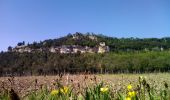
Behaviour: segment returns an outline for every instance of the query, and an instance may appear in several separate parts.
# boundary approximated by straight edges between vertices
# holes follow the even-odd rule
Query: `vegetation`
[[[54,75],[62,73],[71,73],[73,74],[86,72],[93,73],[134,73],[155,72],[166,72],[170,71],[170,53],[169,51],[165,51],[163,52],[138,52],[126,53],[124,52],[120,53],[116,53],[94,54],[60,54],[47,52],[27,53],[6,52],[0,54],[0,75],[2,76],[9,75]]]
[[[136,38],[117,38],[100,35],[89,33],[83,34],[78,32],[74,34],[68,34],[67,36],[56,39],[51,39],[39,42],[35,42],[26,46],[33,49],[41,49],[45,50],[48,48],[57,46],[68,45],[74,45],[94,47],[98,45],[101,42],[105,42],[110,48],[110,52],[102,54],[91,53],[80,54],[79,52],[76,54],[66,54],[54,53],[47,51],[39,51],[19,53],[20,52],[12,52],[12,48],[10,45],[8,48],[8,52],[0,52],[0,76],[17,75],[47,75],[51,74],[51,75],[63,73],[72,73],[72,74],[85,72],[94,73],[133,73],[156,72],[170,72],[170,54],[169,50],[170,46],[170,38],[167,37],[159,39],[155,38],[146,38],[142,39]],[[18,42],[18,46],[26,45],[24,41],[19,43]]]
[[[128,79],[128,74],[124,76],[121,74],[119,74],[120,79],[116,79],[117,76],[111,79],[111,75],[105,75],[105,80],[98,79],[98,77],[105,73],[139,73],[162,72],[170,72],[170,38],[160,38],[162,39],[152,38],[143,39],[135,38],[116,38],[93,34],[87,33],[88,34],[77,33],[75,34],[69,34],[65,37],[57,39],[51,39],[26,45],[24,41],[17,44],[18,48],[37,49],[32,52],[21,52],[13,51],[13,47],[9,46],[8,48],[8,52],[0,52],[0,100],[66,100],[169,100],[170,98],[169,79],[163,76],[159,75],[158,76],[154,75],[152,76],[152,80],[149,80],[141,75],[136,83],[136,77],[133,81]],[[96,47],[101,42],[105,42],[110,48],[110,52],[101,54],[97,53],[85,53],[81,54],[80,52],[72,54],[70,53],[66,54],[62,54],[57,52],[53,53],[47,50],[48,48],[55,47],[65,45],[76,45],[81,46]],[[17,81],[14,76],[24,76],[25,75],[31,77],[27,79],[24,82],[20,81],[20,77]],[[74,79],[69,79],[71,73],[77,75],[83,74],[85,75],[75,78],[73,74]],[[47,75],[59,75],[56,80],[56,76],[50,82]],[[31,75],[40,75],[44,78],[37,78],[29,82],[34,77]],[[88,76],[89,72],[91,74],[99,74],[91,78],[91,75]],[[116,86],[114,82],[109,81],[113,80],[116,82],[120,82]],[[154,78],[160,76],[162,77],[156,80],[155,82]],[[43,79],[47,81],[43,83],[37,80],[43,80]],[[82,79],[81,83],[77,82]],[[67,75],[64,79],[63,75]],[[3,77],[1,76],[11,76],[9,77]],[[161,85],[156,83],[161,82]],[[35,85],[31,86],[32,82]],[[134,77],[139,74],[135,74]],[[162,79],[167,81],[161,81]],[[129,76],[130,78],[133,76]],[[66,83],[62,82],[65,81]]]
[[[47,86],[44,84],[41,88],[41,89],[29,91],[25,96],[21,97],[18,95],[14,89],[8,90],[6,90],[0,93],[0,99],[5,100],[19,100],[20,98],[23,100],[169,100],[170,98],[170,91],[169,84],[165,81],[158,85],[154,82],[150,82],[152,81],[147,77],[141,76],[134,82],[126,78],[126,81],[130,81],[128,83],[124,84],[126,82],[118,83],[124,85],[116,86],[114,82],[109,82],[109,80],[105,81],[97,81],[97,77],[95,75],[91,80],[92,83],[93,81],[93,85],[88,85],[84,87],[86,88],[80,88],[81,83],[77,83],[79,84],[78,90],[75,89],[75,86],[70,84],[70,83],[66,85],[62,83],[62,76],[60,76],[60,78],[53,83],[54,87],[53,89],[49,90]],[[88,76],[84,76],[86,77],[84,81],[85,82],[87,82],[88,78]],[[37,85],[37,79],[35,85],[36,87]],[[153,77],[152,75],[152,79],[154,79]],[[160,80],[156,80],[159,81],[160,83]]]

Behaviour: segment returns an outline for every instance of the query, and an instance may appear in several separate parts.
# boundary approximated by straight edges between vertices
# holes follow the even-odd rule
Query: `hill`
[[[67,36],[56,39],[50,39],[39,42],[35,42],[31,44],[27,44],[26,46],[25,42],[21,42],[17,44],[17,46],[13,48],[11,47],[8,48],[8,51],[11,52],[21,52],[19,53],[28,52],[49,52],[66,54],[67,53],[100,53],[105,53],[110,51],[109,46],[106,45],[105,42],[101,42],[104,40],[104,37],[102,37],[99,35],[92,34],[88,33],[87,34],[83,34],[76,32],[78,33],[72,34],[68,34]]]
[[[13,48],[13,51],[19,51],[18,48],[19,49],[24,47],[24,50],[19,50],[23,52],[26,51],[30,52],[33,51],[54,51],[54,49],[59,50],[62,48],[65,49],[71,49],[75,48],[80,50],[78,51],[86,51],[88,52],[91,48],[94,53],[99,51],[98,50],[101,43],[102,43],[106,44],[103,46],[108,46],[109,48],[109,50],[108,51],[105,47],[106,51],[118,52],[123,51],[125,52],[130,51],[156,51],[169,50],[170,46],[170,37],[160,38],[132,38],[134,37],[128,38],[122,38],[110,37],[99,34],[89,33],[84,34],[82,33],[77,32],[74,34],[69,34],[66,36],[56,39],[50,39],[38,42],[34,42],[31,44],[25,44],[25,42],[21,42],[17,44],[17,46]],[[10,47],[9,46],[8,51],[12,51],[12,47]],[[84,50],[88,48],[89,48],[88,50]]]
[[[117,38],[105,36],[104,35],[88,34],[77,33],[75,34],[68,34],[67,36],[56,39],[52,39],[46,40],[39,42],[35,42],[31,44],[25,44],[25,42],[20,42],[15,48],[9,47],[7,52],[0,52],[0,76],[19,75],[54,75],[64,73],[73,73],[71,74],[80,73],[134,73],[157,72],[170,72],[170,50],[169,52],[170,44],[170,38],[147,38],[143,39],[137,38]]]

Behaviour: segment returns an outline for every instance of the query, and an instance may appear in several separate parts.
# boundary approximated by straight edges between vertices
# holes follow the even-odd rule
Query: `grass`
[[[1,77],[0,80],[0,100],[10,100],[11,98],[15,98],[14,100],[18,100],[16,98],[20,98],[22,100],[170,100],[170,89],[168,85],[170,85],[170,73],[153,73],[151,74],[128,74],[98,75],[80,75],[48,76],[39,76],[17,77]]]

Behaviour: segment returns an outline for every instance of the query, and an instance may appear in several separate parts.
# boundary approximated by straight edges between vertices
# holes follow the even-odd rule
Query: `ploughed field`
[[[56,98],[60,98],[61,95],[66,95],[65,91],[66,92],[70,91],[72,95],[72,97],[70,97],[70,94],[64,97],[72,98],[77,98],[75,99],[83,98],[79,100],[84,100],[84,99],[88,100],[86,97],[89,90],[89,100],[90,100],[94,99],[93,96],[91,98],[90,95],[100,95],[104,95],[104,96],[100,98],[106,99],[107,96],[108,96],[108,100],[110,100],[109,98],[121,100],[125,100],[125,98],[131,98],[131,99],[135,98],[143,93],[139,94],[139,91],[143,91],[141,86],[142,84],[145,90],[145,84],[146,86],[146,91],[149,92],[147,84],[148,86],[149,84],[149,89],[153,88],[154,92],[154,94],[158,95],[159,93],[161,96],[161,91],[164,91],[164,88],[167,88],[167,94],[170,95],[169,89],[170,81],[170,73],[151,73],[149,74],[115,74],[95,75],[73,75],[65,74],[67,75],[45,76],[33,76],[13,77],[0,77],[0,99],[5,98],[10,98],[11,88],[20,98],[30,100],[37,100],[35,99],[29,99],[34,96],[38,96],[40,92],[41,91],[45,89],[46,93],[42,92],[40,93],[44,93],[47,96],[48,94],[48,92],[50,96],[52,95],[59,94],[58,92],[62,92],[60,96]],[[94,92],[99,86],[99,92],[101,92],[104,94],[95,94],[95,92]],[[137,95],[136,97],[131,97],[128,93],[131,92],[135,94],[133,95]],[[132,86],[133,90],[127,90],[130,88],[127,86]],[[154,97],[159,99],[164,97],[158,96],[160,97]],[[5,92],[9,93],[5,96],[4,94]],[[164,99],[166,100],[170,100],[170,98],[167,96],[168,99]],[[150,96],[146,96],[145,98],[150,98]],[[62,90],[60,91],[60,88],[63,88],[63,92]],[[109,95],[105,96],[105,92]],[[138,89],[140,85],[141,90],[139,89],[138,91]],[[44,95],[44,100],[47,99]],[[124,99],[121,99],[121,95],[122,97]],[[48,98],[49,99],[51,100],[53,99]],[[167,85],[168,87],[165,86]]]

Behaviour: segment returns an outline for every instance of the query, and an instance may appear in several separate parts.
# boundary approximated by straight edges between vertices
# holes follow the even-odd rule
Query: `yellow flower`
[[[136,97],[136,92],[134,90],[132,93],[133,98],[135,95]]]
[[[131,98],[132,93],[133,92],[128,92],[128,94]]]
[[[51,95],[56,95],[60,92],[57,90],[52,90],[51,93]]]
[[[128,92],[128,94],[131,98],[132,97],[136,96],[136,92],[134,91],[130,92]]]
[[[109,89],[105,87],[106,88],[100,88],[100,91],[104,93],[108,91]]]
[[[126,99],[124,100],[131,100],[131,98],[130,97],[126,97]]]
[[[132,90],[132,85],[128,85],[127,88],[128,90]]]
[[[65,86],[65,88],[64,86],[61,90],[60,88],[60,91],[65,94],[68,93],[69,88]]]

